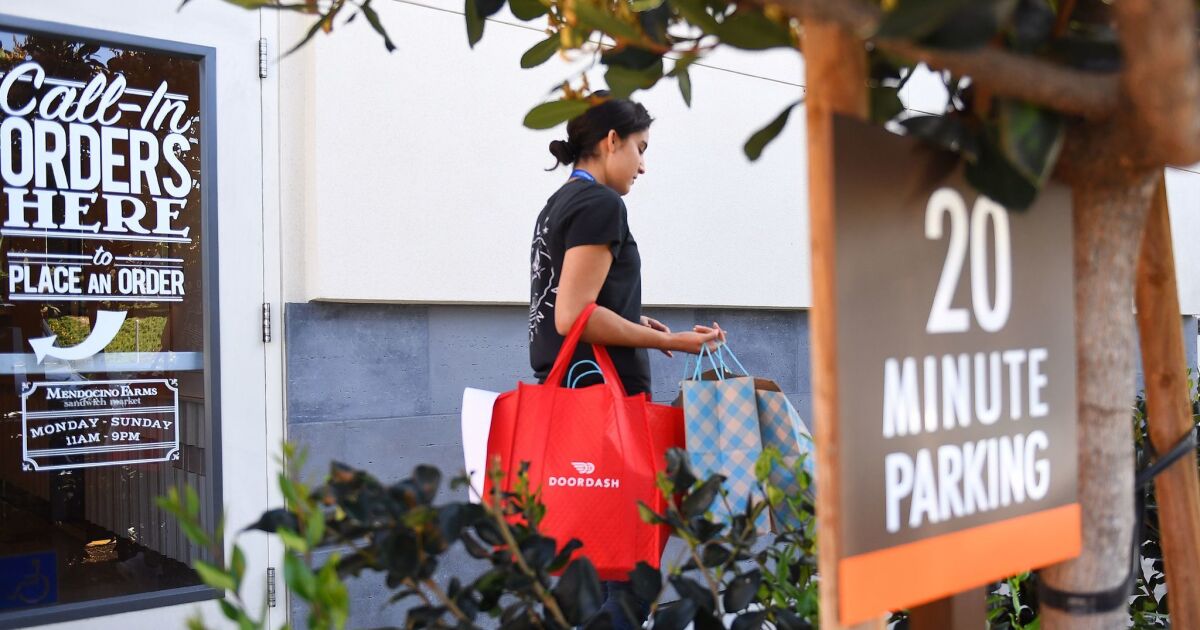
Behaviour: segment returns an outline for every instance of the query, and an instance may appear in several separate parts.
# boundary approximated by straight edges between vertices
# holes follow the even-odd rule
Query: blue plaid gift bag
[[[759,425],[764,447],[775,447],[782,454],[782,465],[772,466],[768,479],[770,484],[781,489],[786,496],[797,496],[803,493],[812,493],[812,486],[802,487],[796,468],[801,467],[808,473],[810,479],[814,478],[815,465],[811,435],[794,407],[774,382],[764,379],[755,379]],[[786,505],[779,505],[771,509],[777,531],[784,529],[799,529],[803,525],[798,515],[794,514]]]
[[[803,488],[796,471],[802,459],[802,468],[812,477],[815,469],[811,435],[799,414],[776,383],[768,379],[751,377],[727,345],[722,345],[714,353],[703,350],[689,379],[680,383],[690,464],[701,479],[715,473],[725,474],[732,508],[741,512],[750,496],[762,497],[756,482],[755,466],[764,447],[774,447],[782,456],[782,462],[773,466],[768,477],[770,484],[781,489],[787,497],[812,492],[813,487]],[[799,528],[802,524],[785,504],[771,510],[776,531],[785,528]],[[769,525],[765,513],[755,525],[761,531],[767,531]],[[701,374],[700,362],[707,357],[713,369]],[[717,513],[726,512],[723,504]]]
[[[743,513],[751,496],[764,501],[755,476],[755,467],[763,448],[754,378],[746,376],[728,376],[725,370],[716,367],[716,380],[705,380],[701,374],[701,359],[706,355],[716,365],[712,355],[705,348],[691,377],[681,382],[682,405],[684,413],[686,444],[693,472],[701,479],[717,474],[725,475],[729,506],[720,500],[712,506],[714,513],[731,519],[730,509],[735,513]],[[770,529],[765,511],[755,525],[761,532]]]

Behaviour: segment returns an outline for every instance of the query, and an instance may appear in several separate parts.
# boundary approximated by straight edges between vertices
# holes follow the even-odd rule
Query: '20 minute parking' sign
[[[835,127],[836,288],[841,507],[840,618],[845,625],[939,598],[1019,572],[1074,557],[1080,551],[1080,511],[1076,499],[1076,393],[1071,208],[1068,189],[1049,184],[1029,211],[1011,211],[972,190],[958,168],[945,170],[946,158],[908,138],[848,120],[838,120]]]

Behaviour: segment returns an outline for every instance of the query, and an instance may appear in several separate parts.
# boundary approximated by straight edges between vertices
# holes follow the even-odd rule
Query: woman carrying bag
[[[593,301],[597,306],[587,320],[571,363],[597,360],[590,344],[605,346],[627,395],[650,394],[651,378],[647,349],[657,349],[671,357],[673,350],[697,354],[706,343],[711,347],[724,340],[724,334],[714,321],[713,327],[695,325],[692,331],[673,333],[667,326],[641,313],[641,262],[637,243],[629,228],[626,208],[621,198],[628,193],[639,175],[645,174],[644,154],[648,146],[651,117],[642,105],[625,99],[607,99],[568,122],[566,139],[549,143],[558,165],[575,166],[568,180],[550,197],[537,219],[531,250],[530,363],[540,383],[548,378],[565,338],[581,314]],[[630,628],[618,604],[619,590],[632,594],[627,582],[606,581],[604,610],[609,612],[616,630]],[[570,386],[583,387],[600,382],[599,375],[581,377]],[[645,619],[650,602],[637,602],[640,618]],[[596,92],[601,99],[608,94]]]

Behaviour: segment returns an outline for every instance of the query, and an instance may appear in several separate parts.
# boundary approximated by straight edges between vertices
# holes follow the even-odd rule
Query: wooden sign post
[[[806,107],[809,183],[809,197],[813,306],[810,320],[814,401],[816,457],[818,472],[816,504],[818,528],[818,571],[821,576],[821,627],[828,630],[855,628],[862,630],[882,630],[885,626],[883,617],[854,625],[841,623],[838,613],[838,574],[841,520],[839,509],[840,486],[837,474],[841,459],[841,433],[837,423],[838,383],[833,376],[837,371],[834,227],[833,116],[837,113],[865,119],[868,113],[866,56],[860,41],[837,26],[810,19],[804,23],[803,51],[806,71]]]
[[[1157,452],[1165,453],[1194,429],[1184,370],[1185,361],[1180,322],[1180,308],[1176,283],[1165,181],[1161,177],[1148,216],[1139,255],[1136,294],[1137,315],[1147,403],[1147,421],[1150,439]],[[1155,479],[1159,511],[1159,519],[1173,628],[1200,628],[1200,480],[1194,456],[1189,455],[1172,465]]]

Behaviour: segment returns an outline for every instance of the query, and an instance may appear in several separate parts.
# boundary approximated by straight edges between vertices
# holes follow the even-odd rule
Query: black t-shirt
[[[574,246],[603,244],[609,246],[613,255],[613,261],[596,301],[598,305],[608,308],[631,322],[641,323],[641,262],[636,243],[628,227],[626,208],[620,196],[607,186],[581,179],[569,180],[550,197],[537,219],[531,247],[531,294],[529,316],[530,350],[531,365],[540,382],[547,377],[564,339],[555,328],[555,301],[565,252]],[[608,347],[609,354],[628,394],[649,393],[651,380],[648,355],[645,348]],[[595,360],[590,345],[580,342],[572,362]],[[600,382],[599,376],[581,379],[576,386],[584,386]],[[588,370],[582,366],[576,370],[576,376]]]

